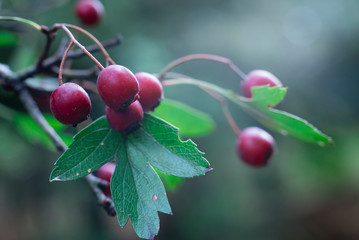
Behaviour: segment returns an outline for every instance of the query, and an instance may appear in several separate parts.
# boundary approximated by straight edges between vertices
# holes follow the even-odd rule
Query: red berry
[[[128,69],[122,66],[118,65],[110,65],[101,71],[98,77],[97,82],[97,87],[100,95],[105,104],[111,108],[115,110],[123,109],[127,107],[137,99],[139,90],[139,84],[134,74]]]
[[[91,110],[91,103],[90,99],[88,95],[84,89],[78,85],[74,83],[65,83],[57,88],[51,95],[50,100],[50,107],[51,111],[57,120],[62,123],[68,125],[75,125],[87,119],[88,116]]]
[[[256,167],[261,167],[266,165],[274,152],[274,148],[275,142],[272,136],[264,130],[260,128],[256,127],[249,127],[244,129],[238,139],[236,144],[237,152],[240,158],[246,163],[251,166]]]
[[[82,23],[92,26],[98,24],[102,18],[102,17],[104,13],[104,8],[102,4],[99,0],[81,0],[79,1],[78,1],[75,7],[75,13]]]
[[[139,100],[142,106],[144,112],[153,111],[160,103],[163,98],[162,85],[158,79],[153,75],[148,73],[142,72],[140,72],[135,74],[136,77],[139,83],[140,88],[139,95]]]
[[[105,164],[95,172],[95,176],[96,176],[99,178],[108,182],[108,184],[104,190],[103,188],[103,193],[107,196],[111,196],[110,184],[111,178],[115,170],[116,164],[113,162],[109,162]]]
[[[128,134],[136,130],[142,125],[143,113],[142,107],[138,100],[136,100],[136,101],[126,108],[127,109],[117,110],[117,111],[107,106],[106,107],[106,116],[110,126],[114,130],[120,133],[127,134]]]
[[[268,85],[271,87],[278,86],[282,86],[282,84],[278,78],[271,73],[267,71],[263,70],[254,70],[249,73],[247,77],[242,83],[241,85],[242,89],[242,93],[244,97],[251,98],[252,96],[251,88],[255,86],[261,86]]]

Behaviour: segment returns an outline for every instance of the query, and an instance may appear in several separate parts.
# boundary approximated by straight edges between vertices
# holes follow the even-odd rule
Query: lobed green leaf
[[[105,117],[100,118],[77,134],[69,148],[57,161],[50,177],[50,181],[61,181],[77,179],[86,175],[96,170],[109,161],[116,160],[116,168],[111,180],[111,191],[119,223],[123,227],[130,218],[134,228],[139,237],[147,239],[153,238],[159,232],[159,221],[158,212],[171,213],[171,209],[167,199],[166,192],[162,182],[155,168],[167,174],[184,177],[191,177],[205,174],[211,169],[207,160],[203,157],[203,153],[199,151],[191,140],[181,141],[178,135],[178,129],[166,122],[152,115],[145,114],[142,127],[133,133],[126,136],[113,131],[110,127]]]

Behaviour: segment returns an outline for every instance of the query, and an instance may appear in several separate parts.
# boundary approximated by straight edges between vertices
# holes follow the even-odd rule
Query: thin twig
[[[67,77],[65,78],[83,78],[87,79],[92,77],[96,77],[98,73],[98,70],[97,66],[94,66],[94,68],[86,69],[68,69],[66,68],[62,69],[62,75],[65,76]],[[54,67],[56,66],[52,67],[52,71],[57,74],[59,73],[59,67]]]
[[[45,33],[46,37],[46,41],[45,46],[42,53],[39,58],[37,63],[36,66],[37,69],[42,69],[43,67],[43,61],[47,58],[49,54],[50,48],[54,39],[56,35],[56,31],[53,29],[49,29],[46,27],[42,26],[42,32]]]
[[[55,24],[54,28],[55,27],[60,26],[63,28],[62,26],[64,26],[67,28],[71,28],[76,30],[79,31],[87,36],[93,40],[97,46],[98,46],[105,57],[106,59],[106,63],[116,64],[112,59],[105,48],[97,38],[95,37],[90,33],[84,29],[75,25],[70,24],[66,24],[62,23],[63,24]]]
[[[116,216],[116,212],[115,209],[114,204],[111,198],[107,197],[102,191],[99,187],[102,186],[102,187],[106,187],[109,183],[101,179],[96,177],[92,174],[90,174],[85,177],[91,188],[97,197],[98,203],[100,205],[104,208],[108,215],[112,216]]]
[[[24,87],[23,84],[18,84],[16,89],[19,95],[20,99],[31,116],[35,121],[43,130],[50,138],[59,152],[64,152],[68,149],[66,145],[52,127],[51,127],[42,114],[36,103],[30,94],[27,88]]]
[[[41,70],[39,69],[37,65],[31,67],[19,73],[15,76],[12,78],[22,81],[41,73],[53,73],[52,68],[54,66],[60,63],[62,59],[62,55],[57,55],[56,53],[56,55],[48,58],[43,61]],[[104,42],[103,43],[102,45],[107,48],[111,47],[116,46],[122,43],[122,37],[120,36],[116,36],[115,38]],[[68,55],[66,59],[76,59],[87,55],[80,49],[76,50],[71,50]],[[93,53],[94,53],[100,50],[98,46],[94,44],[87,47],[86,48],[88,52]],[[4,76],[6,76],[6,72],[3,72],[1,67],[0,70],[0,78]]]
[[[73,43],[77,45],[84,53],[90,57],[101,70],[104,69],[104,68],[100,62],[86,49],[83,45],[78,42],[76,38],[75,38],[71,32],[66,26],[67,25],[61,25],[61,27],[68,35]]]

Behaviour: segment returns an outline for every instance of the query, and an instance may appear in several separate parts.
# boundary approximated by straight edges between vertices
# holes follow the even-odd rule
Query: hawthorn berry
[[[139,101],[137,100],[134,102],[125,109],[115,110],[107,106],[106,107],[106,116],[108,121],[111,128],[117,132],[124,134],[128,134],[138,129],[142,125],[143,113],[142,107]]]
[[[153,111],[160,103],[163,98],[163,90],[162,85],[158,79],[154,75],[147,73],[143,72],[139,72],[135,74],[135,75],[139,83],[140,88],[139,95],[139,101],[141,104],[144,112]]]
[[[245,80],[241,83],[242,93],[244,97],[251,98],[252,96],[251,88],[255,86],[261,86],[268,85],[271,87],[278,86],[282,86],[282,84],[280,80],[275,76],[271,73],[265,70],[255,70],[250,72]]]
[[[75,125],[87,119],[88,116],[91,110],[91,103],[90,99],[88,95],[84,89],[78,85],[74,83],[65,83],[60,86],[51,94],[50,101],[50,107],[51,111],[56,119],[60,122],[66,125]]]
[[[269,133],[262,129],[257,127],[248,127],[243,130],[237,140],[236,146],[237,152],[239,156],[244,162],[253,167],[261,167],[266,165],[273,154],[275,142],[273,138]]]
[[[81,0],[79,1],[78,1],[75,7],[75,12],[77,16],[83,24],[85,24],[91,26],[98,24],[102,18],[102,17],[104,13],[104,8],[102,4],[99,0]]]
[[[103,193],[107,196],[111,196],[110,184],[111,178],[115,170],[116,164],[113,162],[108,162],[98,169],[94,174],[99,178],[106,181],[108,183],[105,189],[103,189]]]
[[[115,110],[123,109],[126,108],[138,98],[139,88],[139,84],[134,74],[130,70],[123,66],[119,65],[110,65],[102,70],[99,75],[97,81],[97,85],[98,91],[102,99],[106,105]]]

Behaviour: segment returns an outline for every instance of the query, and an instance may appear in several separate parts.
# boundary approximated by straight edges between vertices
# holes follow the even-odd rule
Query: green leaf
[[[183,84],[189,84],[201,87],[217,93],[227,98],[241,107],[249,113],[264,125],[283,134],[287,134],[307,142],[319,144],[321,146],[332,143],[333,142],[331,138],[309,123],[305,120],[299,117],[284,111],[278,110],[272,107],[282,101],[286,93],[286,88],[265,86],[255,87],[252,88],[252,99],[242,97],[230,90],[221,88],[216,85],[198,80],[185,78],[185,79],[168,80],[166,85]]]
[[[315,127],[305,120],[299,117],[289,113],[270,107],[270,106],[274,106],[281,102],[285,96],[286,90],[285,88],[277,87],[262,86],[252,88],[252,99],[249,103],[254,109],[248,109],[253,116],[264,125],[283,134],[288,134],[292,136],[307,142],[323,145],[332,143],[332,139],[323,133]]]
[[[179,128],[180,136],[191,137],[199,137],[207,134],[213,131],[215,127],[215,123],[210,116],[206,114],[180,102],[168,99],[164,99],[161,103],[155,110],[153,114],[165,120]]]
[[[146,114],[141,128],[128,136],[117,133],[111,129],[105,117],[100,118],[77,134],[69,148],[57,161],[50,177],[51,181],[63,181],[76,179],[85,176],[99,168],[104,164],[112,160],[116,160],[116,168],[111,180],[111,192],[120,225],[124,226],[130,217],[134,228],[139,237],[149,239],[156,235],[159,230],[159,222],[158,211],[171,214],[171,209],[168,202],[163,184],[155,169],[174,176],[189,177],[203,175],[210,170],[209,163],[191,140],[181,141],[178,136],[178,129],[166,122],[152,115]]]
[[[29,114],[16,113],[13,119],[13,123],[18,130],[21,135],[27,140],[32,143],[39,143],[51,150],[56,150],[51,140],[41,128],[32,118]],[[64,134],[63,131],[65,130],[66,126],[58,122],[52,115],[44,114],[45,118],[48,122],[67,145],[71,144],[72,140],[72,136]]]
[[[176,191],[179,186],[184,182],[184,178],[179,177],[171,175],[166,174],[158,170],[156,170],[157,173],[160,177],[164,183],[167,189],[168,189],[173,192]]]

